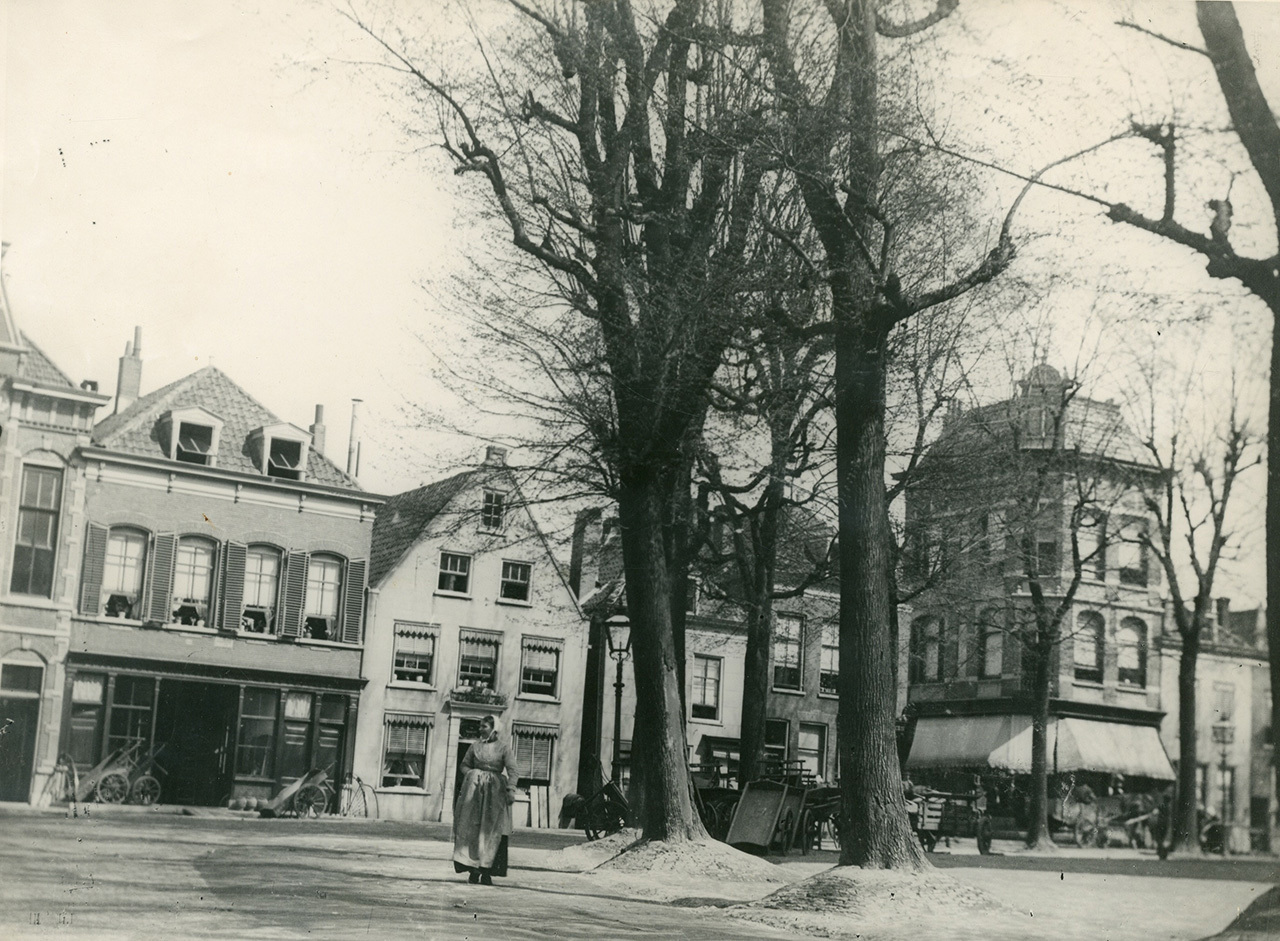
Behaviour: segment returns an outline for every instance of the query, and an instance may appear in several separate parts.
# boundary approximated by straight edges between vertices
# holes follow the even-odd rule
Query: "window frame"
[[[286,554],[284,550],[274,544],[257,542],[246,545],[244,579],[239,617],[239,633],[251,636],[281,636],[280,619],[282,611],[281,596],[285,579],[285,564]],[[274,598],[270,606],[249,602],[249,588],[251,575],[249,564],[250,558],[256,555],[260,556],[269,553],[275,557],[276,563]],[[255,612],[267,607],[271,610],[265,614],[263,630],[259,630],[247,626],[246,621],[250,616],[251,609]],[[256,580],[261,581],[257,577],[262,573],[254,573]]]
[[[431,716],[423,714],[420,722],[408,722],[408,714],[384,713],[383,727],[384,731],[381,752],[381,769],[379,777],[379,790],[397,790],[405,792],[426,792],[429,769],[429,758],[433,725]],[[422,743],[420,755],[422,764],[420,773],[416,776],[419,784],[405,784],[404,779],[410,776],[404,773],[389,773],[388,768],[391,746],[396,743],[393,738],[393,729],[405,729],[406,744],[412,745],[411,734],[420,731]],[[417,748],[398,750],[393,754],[419,756]],[[388,778],[398,778],[397,783],[388,784]],[[405,718],[392,718],[401,715]]]
[[[302,608],[300,640],[308,641],[339,642],[343,616],[344,591],[348,582],[347,564],[348,560],[343,556],[330,552],[309,553],[307,560],[306,591]],[[317,594],[313,590],[313,579],[312,574],[317,562],[326,566],[332,564],[337,570],[336,586],[333,592],[333,614],[312,613]],[[316,637],[311,620],[326,621],[324,637]],[[331,583],[326,580],[319,583],[322,587],[320,595],[325,598],[328,594],[323,588]]]
[[[500,675],[502,639],[501,633],[467,628],[461,631],[459,635],[458,660],[455,676],[457,687],[469,687],[480,686],[497,691],[497,681]],[[492,674],[489,684],[464,682],[463,668],[467,660],[480,661],[479,657],[467,657],[467,642],[484,647],[492,647]]]
[[[473,554],[441,550],[439,554],[437,569],[438,575],[435,593],[446,596],[464,598],[470,598],[474,571],[474,558]],[[465,572],[458,572],[445,567],[445,558],[464,560],[466,565]],[[455,579],[460,576],[466,579],[464,587],[460,589],[443,587],[446,578]]]
[[[1122,618],[1116,632],[1117,666],[1117,678],[1120,685],[1128,688],[1145,690],[1148,686],[1149,650],[1148,628],[1146,622],[1139,618],[1131,615]],[[1137,660],[1137,668],[1132,668],[1122,665],[1126,650],[1134,650]],[[1136,635],[1136,642],[1132,643],[1128,641],[1128,631],[1133,631]]]
[[[979,613],[978,624],[979,678],[986,680],[1002,678],[1004,671],[1004,641],[1005,630],[999,623],[1000,610],[996,608],[986,608]],[[992,672],[991,667],[990,644],[993,638],[998,641],[1000,670]]]
[[[944,622],[940,615],[926,614],[913,619],[910,630],[909,649],[909,681],[923,683],[943,682],[944,676]],[[934,659],[935,668],[930,676],[928,652],[932,644],[936,655]]]
[[[188,533],[177,536],[174,546],[173,569],[169,600],[169,623],[199,629],[214,629],[213,616],[218,598],[218,578],[221,545],[218,541],[205,535]],[[179,581],[183,550],[188,547],[199,547],[208,550],[207,591],[201,612],[199,605],[203,602],[189,595],[179,597]],[[188,624],[177,616],[178,610],[195,604],[197,615],[195,623]]]
[[[277,761],[277,751],[281,736],[280,729],[283,711],[280,688],[246,685],[242,688],[242,694],[237,719],[236,750],[234,766],[236,777],[263,780],[274,780]],[[269,729],[262,744],[245,744],[246,720],[261,724],[255,727]],[[272,702],[271,713],[247,711],[251,693],[262,702]],[[248,771],[244,768],[242,759],[248,748],[250,755],[262,754],[262,763],[254,762]]]
[[[102,581],[99,593],[98,615],[116,620],[142,621],[146,601],[147,573],[151,551],[151,532],[128,523],[108,527],[105,553],[103,557]],[[137,562],[137,584],[134,597],[130,600],[123,588],[108,586],[108,578],[112,571],[112,545],[118,536],[125,538],[126,542],[133,536],[141,543],[141,554]],[[118,596],[124,597],[128,603],[124,614],[111,614],[111,600]]]
[[[828,620],[822,624],[822,643],[819,664],[819,696],[826,697],[839,698],[839,662],[840,658],[839,627],[838,621]],[[835,665],[835,670],[828,670],[827,655],[829,651],[834,651]],[[834,677],[832,688],[828,690],[826,680],[828,676]],[[834,643],[828,643],[829,637],[834,634]]]
[[[771,754],[776,754],[780,751],[780,757],[773,759],[781,763],[786,762],[790,754],[790,720],[782,717],[766,717],[764,727],[764,734],[762,746],[762,752],[765,762],[769,762]],[[771,743],[770,738],[771,726],[773,730],[782,729],[782,744]]]
[[[10,594],[52,599],[57,582],[62,515],[65,492],[66,475],[64,467],[38,463],[22,463],[17,498],[17,508],[9,589]],[[48,547],[23,544],[24,522],[29,514],[34,514],[38,518],[50,518]],[[49,474],[55,478],[55,490],[51,506],[40,505],[41,487],[37,486],[35,503],[27,503],[28,475]],[[19,549],[27,549],[31,555],[27,568],[25,586],[19,587]],[[37,563],[42,556],[47,556],[48,574],[48,587],[41,589],[43,579],[33,588],[39,569]]]
[[[513,728],[512,743],[512,754],[517,767],[516,774],[516,785],[526,787],[531,786],[548,786],[552,783],[555,767],[556,739],[554,735],[533,733],[517,725]],[[529,742],[528,748],[530,752],[527,770],[522,764],[522,751],[525,741]],[[545,751],[545,776],[537,776],[532,773],[543,769],[538,752]],[[545,748],[540,749],[539,742],[547,742]],[[531,773],[525,774],[526,770]]]
[[[723,657],[700,653],[693,653],[693,668],[690,672],[690,680],[691,686],[689,698],[691,721],[710,722],[722,725],[721,705],[723,689]],[[699,700],[706,699],[707,684],[712,681],[705,670],[699,670],[699,660],[708,665],[715,663],[715,683],[714,703],[709,704]],[[699,715],[696,711],[699,707],[710,710],[710,714]]]
[[[1072,648],[1073,680],[1078,683],[1102,684],[1104,679],[1106,626],[1104,615],[1091,609],[1080,612],[1077,616]],[[1094,666],[1087,665],[1079,659],[1080,641],[1087,631],[1095,636]],[[1086,619],[1091,623],[1092,627],[1086,627],[1085,623]]]
[[[421,689],[435,689],[439,666],[440,632],[439,625],[434,625],[396,620],[393,625],[393,638],[391,684],[409,686]],[[402,669],[398,662],[401,655],[401,639],[416,641],[431,640],[430,661],[425,680],[416,680],[399,676]],[[415,656],[424,656],[421,651],[406,650],[404,653]],[[423,673],[420,669],[402,668],[405,673]]]
[[[560,639],[526,635],[521,637],[521,649],[519,697],[559,701],[563,671],[563,643]],[[534,669],[527,665],[526,658],[530,652],[553,653],[555,658],[555,665],[550,692],[526,689],[526,685],[529,681],[528,672],[544,673],[548,671]]]
[[[489,488],[485,488],[482,492],[479,531],[484,533],[499,534],[505,531],[508,505],[508,492]]]
[[[805,619],[803,615],[790,612],[774,612],[774,629],[770,647],[770,682],[772,691],[790,693],[804,693],[804,653]],[[795,655],[794,667],[789,663],[779,664],[779,650],[784,644],[788,647],[794,645]],[[781,669],[794,669],[796,674],[795,686],[779,684],[777,672]],[[779,628],[784,621],[795,624],[795,637],[780,634]]]
[[[1145,588],[1151,585],[1151,569],[1150,556],[1145,540],[1148,529],[1147,519],[1129,518],[1122,523],[1118,540],[1117,556],[1117,574],[1120,584],[1129,587]],[[1126,550],[1137,552],[1137,567],[1121,564]]]
[[[496,601],[503,604],[532,605],[532,585],[533,563],[509,559],[501,559],[499,592]],[[509,585],[524,585],[524,598],[507,596],[505,593]],[[524,568],[526,577],[523,582],[518,579],[508,577],[508,566]]]

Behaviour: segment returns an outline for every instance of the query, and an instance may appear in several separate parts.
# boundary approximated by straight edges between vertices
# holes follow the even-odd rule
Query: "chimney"
[[[84,379],[80,384],[80,388],[85,391],[96,393],[99,388],[99,384],[97,380]]]
[[[507,448],[489,445],[486,449],[485,458],[483,464],[491,466],[505,466],[508,452]]]
[[[325,440],[326,431],[324,421],[324,407],[321,403],[315,406],[315,418],[309,429],[312,439],[312,447],[313,451],[320,455],[324,454],[326,439]]]
[[[358,477],[359,473],[360,453],[360,436],[359,419],[362,400],[358,398],[352,398],[351,419],[346,470],[347,474],[353,477]]]
[[[142,366],[141,353],[141,326],[135,326],[133,343],[127,343],[124,355],[120,358],[114,411],[118,414],[129,407],[139,397],[140,391]]]
[[[592,592],[598,583],[601,546],[603,541],[602,512],[600,508],[581,510],[575,518],[570,561],[569,586],[579,600]]]

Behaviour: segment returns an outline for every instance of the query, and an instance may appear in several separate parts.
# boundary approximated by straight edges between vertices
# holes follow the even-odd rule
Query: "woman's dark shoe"
[[[491,876],[487,873],[485,873],[480,876],[480,883],[485,886],[493,886],[493,882]]]
[[[478,884],[480,881],[480,876],[478,872],[474,870],[472,870],[467,881],[471,884]]]

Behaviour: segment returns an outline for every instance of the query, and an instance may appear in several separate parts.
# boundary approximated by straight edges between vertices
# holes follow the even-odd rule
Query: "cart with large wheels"
[[[970,792],[943,792],[924,787],[912,787],[906,797],[907,811],[912,827],[926,852],[932,852],[939,838],[974,838],[980,854],[987,855],[991,850],[993,831],[991,821],[986,812],[986,795],[980,788]]]

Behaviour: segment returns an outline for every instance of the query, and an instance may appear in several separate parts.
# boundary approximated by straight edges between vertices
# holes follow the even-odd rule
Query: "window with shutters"
[[[170,622],[184,625],[202,627],[208,626],[208,619],[212,603],[216,552],[216,544],[202,537],[184,536],[178,540],[175,559]]]
[[[521,683],[520,694],[555,698],[558,691],[558,682],[562,644],[559,640],[531,637],[523,637],[522,642]]]
[[[506,495],[496,491],[486,490],[483,494],[483,501],[481,511],[480,530],[499,534],[503,529],[505,521]]]
[[[694,654],[693,658],[691,708],[691,718],[715,721],[720,719],[719,712],[722,658]]]
[[[101,588],[101,610],[108,618],[142,619],[142,591],[147,549],[149,538],[145,532],[129,528],[114,527],[109,531],[103,565],[103,576]]]
[[[308,567],[306,598],[302,636],[314,640],[336,641],[341,639],[338,633],[338,616],[342,585],[342,560],[335,556],[317,554],[310,557]]]
[[[460,638],[461,647],[459,661],[458,685],[463,687],[472,686],[496,689],[496,673],[500,643],[500,635],[476,631],[463,631]]]
[[[840,654],[839,645],[839,624],[829,621],[822,625],[822,644],[820,672],[819,694],[826,696],[838,696],[838,689]]]
[[[460,595],[469,595],[470,579],[471,557],[466,555],[442,552],[440,558],[439,575],[437,591]]]
[[[279,549],[266,545],[250,545],[245,555],[245,568],[243,592],[243,607],[240,619],[240,630],[250,633],[263,634],[274,634],[278,632],[276,612],[279,598],[282,555]]]
[[[426,686],[434,686],[434,670],[438,637],[438,627],[400,622],[396,622],[395,627],[393,670],[393,680],[402,683],[411,683]]]
[[[802,647],[803,619],[798,615],[778,613],[775,617],[773,648],[773,689],[797,691],[802,689]]]
[[[503,560],[501,574],[500,599],[504,601],[523,602],[527,603],[530,599],[531,565],[527,563]]]
[[[10,592],[51,598],[52,593],[62,488],[62,473],[60,469],[35,466],[27,466],[23,468]]]
[[[405,714],[386,714],[385,719],[384,746],[381,787],[396,787],[425,788],[428,738],[431,717]]]
[[[531,785],[546,785],[550,783],[553,756],[554,740],[550,731],[524,729],[517,727],[514,733],[514,747],[517,769],[517,785],[523,787]]]
[[[279,708],[279,691],[275,689],[246,687],[243,692],[237,748],[236,767],[237,774],[252,777],[269,778],[274,777],[274,759],[275,755],[277,716]]]

